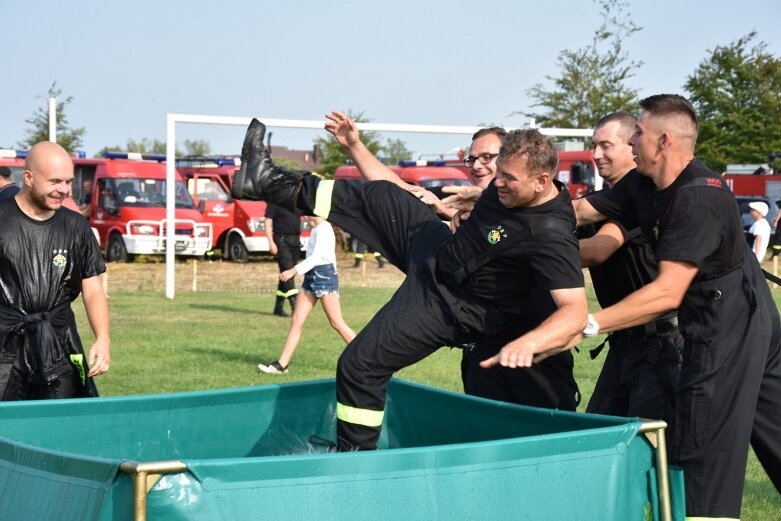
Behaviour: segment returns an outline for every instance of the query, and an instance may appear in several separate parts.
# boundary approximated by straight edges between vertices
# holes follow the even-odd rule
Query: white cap
[[[749,202],[749,207],[754,210],[758,212],[764,217],[766,216],[769,210],[768,206],[766,203],[759,201]]]

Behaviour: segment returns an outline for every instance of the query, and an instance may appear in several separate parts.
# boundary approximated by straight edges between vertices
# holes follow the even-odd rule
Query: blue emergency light
[[[11,149],[0,149],[0,157],[5,158],[26,158],[28,154],[28,151],[17,150]]]
[[[221,157],[199,156],[191,156],[175,160],[178,167],[210,167],[235,166],[240,165],[240,159],[236,157]]]
[[[145,154],[130,152],[117,152],[107,151],[104,155],[105,158],[110,159],[123,159],[139,161],[142,160],[162,162],[166,160],[166,155],[160,154]]]
[[[409,160],[405,161],[400,161],[398,166],[405,167],[409,167],[436,166],[434,167],[446,166],[446,162],[443,160]]]

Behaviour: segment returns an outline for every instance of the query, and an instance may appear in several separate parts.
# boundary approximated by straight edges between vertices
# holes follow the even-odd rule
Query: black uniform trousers
[[[274,233],[273,237],[278,249],[276,259],[280,273],[294,267],[298,262],[301,244],[299,235],[280,234]],[[288,298],[298,293],[295,283],[295,278],[291,278],[286,281],[279,281],[276,296],[279,298]]]
[[[673,422],[674,398],[680,375],[683,347],[683,339],[678,328],[673,326],[666,331],[646,332],[644,325],[611,333],[608,338],[609,347],[604,364],[585,412],[618,416],[635,417],[666,421],[670,430]]]
[[[396,186],[384,181],[367,183],[338,181],[334,183],[328,208],[318,206],[318,214],[351,233],[377,251],[382,251],[390,262],[406,273],[406,278],[393,296],[344,350],[338,361],[337,372],[337,444],[340,450],[375,450],[380,434],[385,405],[387,385],[395,371],[420,361],[442,346],[457,345],[456,332],[459,309],[469,308],[470,316],[489,313],[478,305],[455,296],[436,277],[435,254],[453,237],[450,231],[429,207]],[[299,197],[300,208],[309,214],[315,213],[315,193],[321,182],[313,176],[305,176]]]
[[[480,362],[497,354],[503,346],[524,333],[520,331],[516,336],[504,338],[499,336],[464,347],[461,365],[462,381],[465,393],[470,395],[529,406],[575,411],[580,401],[579,389],[573,375],[574,360],[570,350],[548,358],[528,368],[508,368],[499,365],[486,369],[479,366]]]
[[[680,379],[675,398],[675,408],[670,445],[671,463],[683,467],[686,493],[686,511],[688,517],[706,517],[739,518],[749,443],[753,445],[759,459],[776,487],[781,491],[781,323],[771,295],[757,263],[750,259],[741,267],[717,279],[691,284],[679,311],[681,331],[685,341]]]

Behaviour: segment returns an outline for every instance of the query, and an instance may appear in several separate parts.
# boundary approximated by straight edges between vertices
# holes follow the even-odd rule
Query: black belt
[[[629,335],[635,337],[643,337],[651,335],[664,334],[678,327],[678,318],[677,313],[675,314],[663,316],[652,322],[628,328],[624,331]]]

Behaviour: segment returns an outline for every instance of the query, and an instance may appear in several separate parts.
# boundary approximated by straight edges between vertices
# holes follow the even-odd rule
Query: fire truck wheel
[[[243,263],[248,261],[249,253],[242,239],[239,235],[233,235],[230,237],[228,251],[230,261]]]
[[[126,262],[130,259],[123,241],[120,235],[114,232],[109,239],[106,251],[106,260],[110,262]]]

